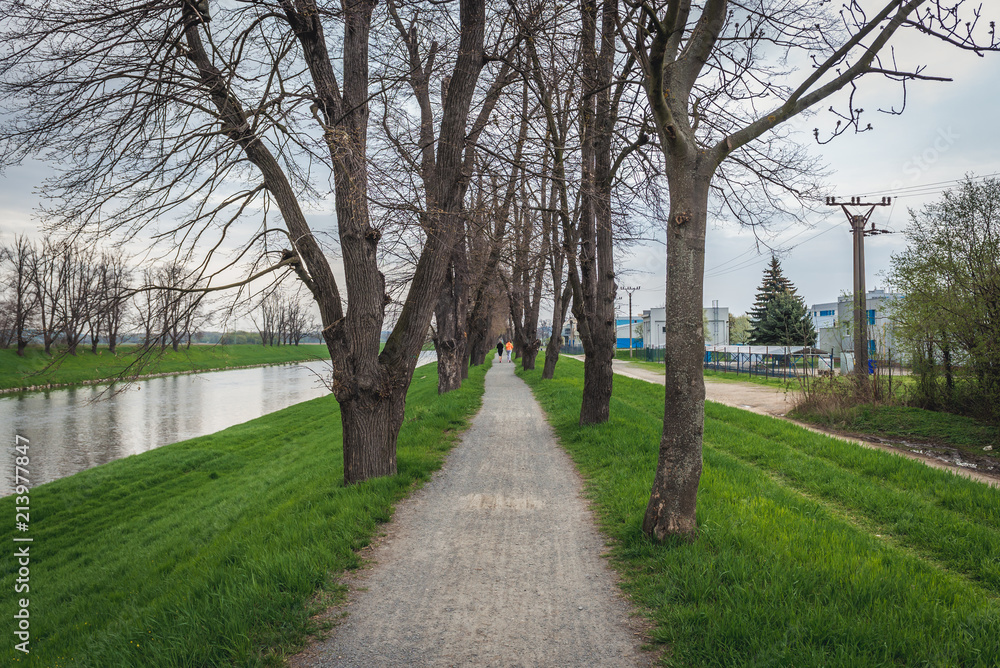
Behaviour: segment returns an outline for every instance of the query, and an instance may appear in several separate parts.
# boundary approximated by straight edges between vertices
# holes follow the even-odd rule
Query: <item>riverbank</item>
[[[75,356],[63,354],[47,355],[39,348],[28,348],[24,357],[19,357],[14,349],[0,350],[0,393],[49,389],[85,384],[100,384],[112,382],[123,373],[139,373],[139,377],[150,377],[287,363],[330,358],[326,345],[305,344],[297,346],[220,345],[196,345],[186,349],[158,351],[140,362],[139,346],[119,346],[115,354],[100,346],[96,354],[81,348]]]
[[[555,380],[542,381],[540,370],[518,373],[528,382],[586,482],[587,493],[611,542],[611,561],[621,575],[624,591],[647,612],[655,627],[652,634],[668,666],[760,666],[1000,665],[1000,491],[881,451],[866,450],[774,418],[707,402],[704,438],[704,468],[698,498],[699,539],[691,543],[654,544],[640,530],[656,467],[664,400],[662,385],[616,376],[609,423],[583,427],[578,424],[583,382],[583,364],[566,358],[558,364]]]
[[[333,396],[315,399],[226,430],[113,462],[30,490],[30,530],[15,533],[11,522],[0,540],[30,537],[30,655],[24,656],[9,643],[2,650],[12,665],[57,666],[277,665],[318,626],[312,616],[344,594],[335,576],[360,564],[357,550],[367,545],[392,514],[394,504],[429,478],[480,405],[486,367],[474,367],[460,390],[438,397],[436,370],[432,365],[416,374],[407,399],[406,418],[398,439],[398,475],[347,487],[343,485],[340,414]],[[0,579],[0,588],[13,593],[18,567],[7,557]],[[12,594],[0,602],[0,616],[13,620],[17,603]],[[0,499],[0,512],[13,519],[16,497]]]

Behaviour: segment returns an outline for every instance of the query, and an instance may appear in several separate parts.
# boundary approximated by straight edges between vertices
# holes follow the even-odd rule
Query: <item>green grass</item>
[[[946,444],[964,451],[984,454],[983,447],[991,447],[994,454],[1000,451],[1000,428],[963,416],[906,406],[874,406],[869,404],[842,409],[834,416],[793,410],[791,417],[825,427],[833,428],[852,433],[875,435],[888,440],[900,440],[908,442]]]
[[[337,595],[336,574],[359,565],[357,550],[367,544],[392,514],[393,505],[433,473],[481,402],[486,367],[473,367],[461,389],[439,398],[434,367],[419,368],[409,393],[405,421],[398,440],[398,475],[347,487],[342,484],[341,424],[337,404],[332,396],[306,402],[224,431],[126,458],[31,490],[30,657],[13,650],[14,578],[18,566],[11,556],[15,497],[0,499],[3,516],[9,518],[2,536],[7,556],[0,561],[0,589],[7,592],[0,605],[7,637],[0,654],[9,657],[8,665],[110,667],[281,665],[281,657],[315,629],[316,599]]]
[[[798,389],[798,382],[794,379],[767,377],[759,375],[738,374],[710,369],[704,369],[704,377],[713,381],[733,383],[751,383],[764,386],[785,389]]]
[[[39,348],[28,348],[24,357],[19,357],[13,349],[0,350],[0,389],[24,388],[50,384],[73,384],[114,378],[136,360],[137,346],[119,346],[114,356],[105,348],[99,348],[96,355],[81,347],[76,356],[63,354],[47,355]],[[325,345],[308,345],[268,347],[253,345],[198,345],[175,352],[168,349],[141,370],[143,374],[182,372],[255,365],[274,364],[313,359],[329,359],[329,354]]]
[[[584,477],[602,528],[612,540],[612,562],[622,575],[622,586],[653,621],[652,639],[664,649],[663,663],[670,666],[1000,666],[1000,491],[912,461],[808,432],[793,424],[712,403],[706,405],[703,472],[698,503],[699,540],[689,544],[655,545],[640,531],[655,469],[662,423],[663,387],[617,376],[609,423],[594,427],[578,427],[582,385],[582,363],[562,359],[553,381],[542,381],[539,372],[522,372]]]

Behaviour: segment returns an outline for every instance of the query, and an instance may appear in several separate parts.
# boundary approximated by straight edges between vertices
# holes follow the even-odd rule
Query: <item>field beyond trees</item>
[[[582,427],[578,423],[584,365],[563,357],[554,381],[542,381],[538,371],[522,372],[582,474],[601,525],[611,539],[612,563],[621,575],[623,588],[654,622],[652,634],[668,666],[983,666],[1000,666],[1000,491],[912,461],[812,433],[783,421],[707,402],[706,406],[703,473],[698,494],[698,540],[655,544],[642,531],[642,520],[656,468],[665,389],[643,381],[616,376],[609,423]]]
[[[136,367],[128,368],[137,361],[138,346],[119,346],[115,355],[100,347],[96,355],[87,350],[79,349],[76,355],[47,355],[39,348],[26,348],[24,357],[19,357],[14,349],[0,350],[0,389],[25,389],[50,385],[68,385],[89,382],[114,381],[119,374],[137,372]],[[293,362],[317,359],[329,359],[329,353],[325,345],[272,346],[248,345],[197,345],[176,352],[169,349],[153,353],[138,372],[144,374],[180,373]]]

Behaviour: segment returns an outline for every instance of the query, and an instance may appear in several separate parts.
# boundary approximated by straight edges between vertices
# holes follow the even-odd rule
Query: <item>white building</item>
[[[838,302],[830,302],[828,303],[815,304],[810,307],[809,314],[813,322],[814,327],[817,332],[825,328],[836,327],[838,315]]]
[[[868,292],[866,296],[866,312],[869,355],[884,355],[895,347],[892,322],[888,313],[889,304],[903,297],[901,295],[889,293],[877,288]],[[850,295],[840,296],[838,303],[838,326],[842,336],[841,349],[853,352],[854,348],[853,335],[853,299]]]
[[[839,355],[841,351],[853,352],[853,298],[849,295],[843,295],[835,302],[815,304],[810,308],[809,314],[812,319],[818,335],[817,347],[824,350],[829,350]],[[903,296],[886,292],[881,289],[875,289],[868,292],[866,298],[866,312],[869,354],[885,354],[894,347],[892,324],[888,314],[888,305]]]
[[[707,325],[705,332],[705,345],[724,345],[729,343],[729,311],[728,307],[711,306],[703,309],[704,315]],[[647,348],[665,348],[666,316],[665,308],[660,307],[643,311],[642,318],[643,345]]]
[[[729,342],[729,311],[728,307],[719,307],[715,301],[712,306],[704,308],[705,319],[706,323],[705,340],[706,345],[712,346],[717,345],[727,345]]]
[[[642,314],[642,320],[643,344],[645,348],[661,348],[665,347],[665,337],[666,325],[665,308],[652,308],[654,309],[644,310]]]

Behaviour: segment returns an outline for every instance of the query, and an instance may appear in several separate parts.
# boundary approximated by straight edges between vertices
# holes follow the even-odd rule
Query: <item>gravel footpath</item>
[[[430,666],[646,666],[654,657],[638,648],[643,636],[638,618],[619,592],[613,575],[601,555],[605,548],[581,493],[581,482],[569,458],[559,446],[529,388],[514,373],[514,364],[495,364],[487,376],[483,406],[463,438],[431,482],[399,506],[386,536],[371,553],[375,564],[357,576],[347,603],[333,613],[347,613],[329,638],[307,648],[289,662],[294,668]]]

